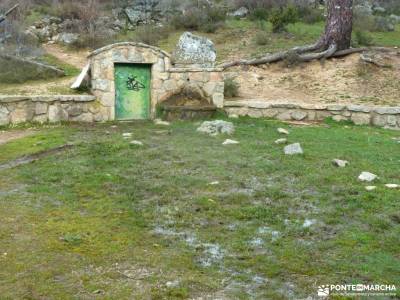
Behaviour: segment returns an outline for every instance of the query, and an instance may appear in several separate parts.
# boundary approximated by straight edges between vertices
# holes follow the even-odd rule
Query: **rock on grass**
[[[371,182],[378,178],[378,176],[372,173],[368,172],[365,172],[365,171],[361,173],[358,178],[360,181],[367,182]]]
[[[386,187],[390,189],[395,189],[400,188],[400,185],[396,184],[385,184],[385,188]]]
[[[134,140],[129,143],[132,145],[143,146],[143,143],[140,141]]]
[[[345,160],[336,159],[335,158],[332,162],[334,166],[336,166],[342,168],[346,167],[349,163],[349,162]]]
[[[285,144],[289,141],[285,138],[280,138],[282,139],[277,139],[275,142],[275,144]]]
[[[374,186],[367,186],[364,188],[368,191],[372,191],[376,189],[378,187]]]
[[[300,144],[301,143],[294,143],[289,145],[284,148],[284,153],[287,155],[291,155],[302,154],[304,153],[302,148]]]
[[[228,139],[227,139],[221,144],[224,145],[230,145],[239,144],[239,142],[234,140]]]
[[[155,125],[164,126],[169,126],[170,124],[170,122],[164,121],[160,119],[155,119],[154,122]]]
[[[132,133],[127,133],[129,132],[125,133],[122,134],[123,138],[127,138],[132,137]]]
[[[289,131],[283,128],[279,128],[277,129],[278,133],[288,135],[289,133]]]
[[[220,134],[228,134],[230,135],[234,133],[235,129],[233,123],[220,120],[216,120],[214,121],[206,121],[202,123],[200,127],[196,128],[198,132],[205,133],[214,136]]]

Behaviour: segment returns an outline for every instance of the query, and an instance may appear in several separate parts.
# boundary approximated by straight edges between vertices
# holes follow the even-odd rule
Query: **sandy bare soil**
[[[240,85],[239,98],[246,99],[264,99],[268,101],[284,101],[310,103],[350,103],[384,105],[400,105],[400,56],[398,52],[380,54],[379,60],[388,66],[383,68],[375,65],[366,63],[360,60],[360,54],[356,54],[340,59],[332,59],[322,62],[317,61],[289,67],[284,63],[280,63],[258,67],[238,67],[228,70],[225,75],[234,77]]]
[[[89,55],[89,51],[87,50],[81,50],[73,52],[72,51],[68,51],[63,47],[59,45],[55,44],[44,44],[43,47],[47,53],[48,53],[54,56],[60,60],[65,62],[80,69],[84,67],[87,63],[87,56]]]
[[[31,135],[35,133],[35,131],[29,130],[13,130],[9,131],[0,131],[0,145],[5,144],[10,141],[18,139]]]

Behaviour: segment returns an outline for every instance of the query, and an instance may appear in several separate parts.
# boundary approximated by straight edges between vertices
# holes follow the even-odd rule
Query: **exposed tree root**
[[[261,58],[248,60],[239,60],[223,64],[218,67],[225,69],[236,66],[245,65],[251,65],[255,66],[263,64],[275,63],[286,59],[292,54],[296,55],[296,60],[303,62],[307,62],[324,58],[334,58],[343,57],[355,53],[361,53],[367,51],[376,51],[389,52],[394,50],[390,48],[380,47],[371,47],[351,48],[337,51],[337,44],[332,44],[325,50],[321,52],[313,52],[322,48],[321,42],[320,41],[315,44],[303,46],[293,48],[289,50],[278,52],[273,54],[267,55]]]
[[[360,57],[361,60],[367,63],[368,63],[372,64],[378,67],[385,68],[390,68],[391,66],[380,62],[375,59],[372,57],[367,56],[363,54],[361,54]]]
[[[292,52],[298,55],[304,53],[317,50],[321,48],[321,43],[319,40],[316,44],[295,47],[289,50],[285,51],[279,52],[265,56],[261,58],[249,60],[240,60],[227,63],[220,65],[221,68],[226,69],[234,66],[245,65],[258,65],[272,63],[280,61],[286,59]]]
[[[316,53],[312,53],[301,55],[299,56],[299,60],[303,62],[306,62],[311,61],[317,59],[328,58],[332,56],[336,51],[337,49],[337,45],[335,44],[333,44],[329,46],[327,50],[320,52]]]

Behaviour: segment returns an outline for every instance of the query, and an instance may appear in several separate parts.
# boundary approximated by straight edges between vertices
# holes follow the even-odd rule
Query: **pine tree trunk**
[[[326,49],[331,45],[336,44],[338,50],[344,50],[350,48],[351,40],[352,29],[353,7],[353,0],[328,0],[327,6],[328,14],[326,23],[325,32],[323,38],[323,44]]]
[[[304,62],[317,59],[328,58],[337,55],[343,56],[348,54],[365,51],[365,48],[350,49],[351,45],[353,10],[353,0],[327,0],[327,7],[328,13],[326,23],[325,31],[321,38],[314,44],[305,46],[295,47],[289,50],[267,55],[259,59],[241,60],[230,62],[220,65],[224,69],[235,66],[242,65],[258,65],[277,62],[285,59],[292,53],[298,55],[298,60]]]

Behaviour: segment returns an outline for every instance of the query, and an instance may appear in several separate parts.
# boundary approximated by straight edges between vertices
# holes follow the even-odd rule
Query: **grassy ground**
[[[278,299],[315,297],[317,285],[339,283],[399,283],[400,223],[399,191],[383,188],[384,183],[400,183],[400,145],[394,138],[400,139],[400,133],[374,128],[337,125],[321,125],[292,128],[274,121],[245,119],[235,120],[236,132],[231,138],[241,141],[239,145],[221,146],[226,136],[210,137],[196,132],[197,123],[177,122],[170,127],[159,127],[147,122],[89,125],[69,125],[37,128],[37,134],[0,146],[0,163],[27,154],[71,142],[76,143],[74,148],[31,164],[0,172],[0,299],[184,299],[200,297],[204,299]],[[289,127],[289,142],[301,142],[305,151],[304,155],[289,157],[283,155],[282,148],[272,142],[280,137],[276,131],[279,126]],[[367,192],[357,178],[361,171],[370,171],[380,176],[375,192]],[[349,159],[351,165],[341,170],[330,165],[333,158]],[[133,132],[132,139],[143,141],[144,147],[130,145],[121,135],[126,132]]]

